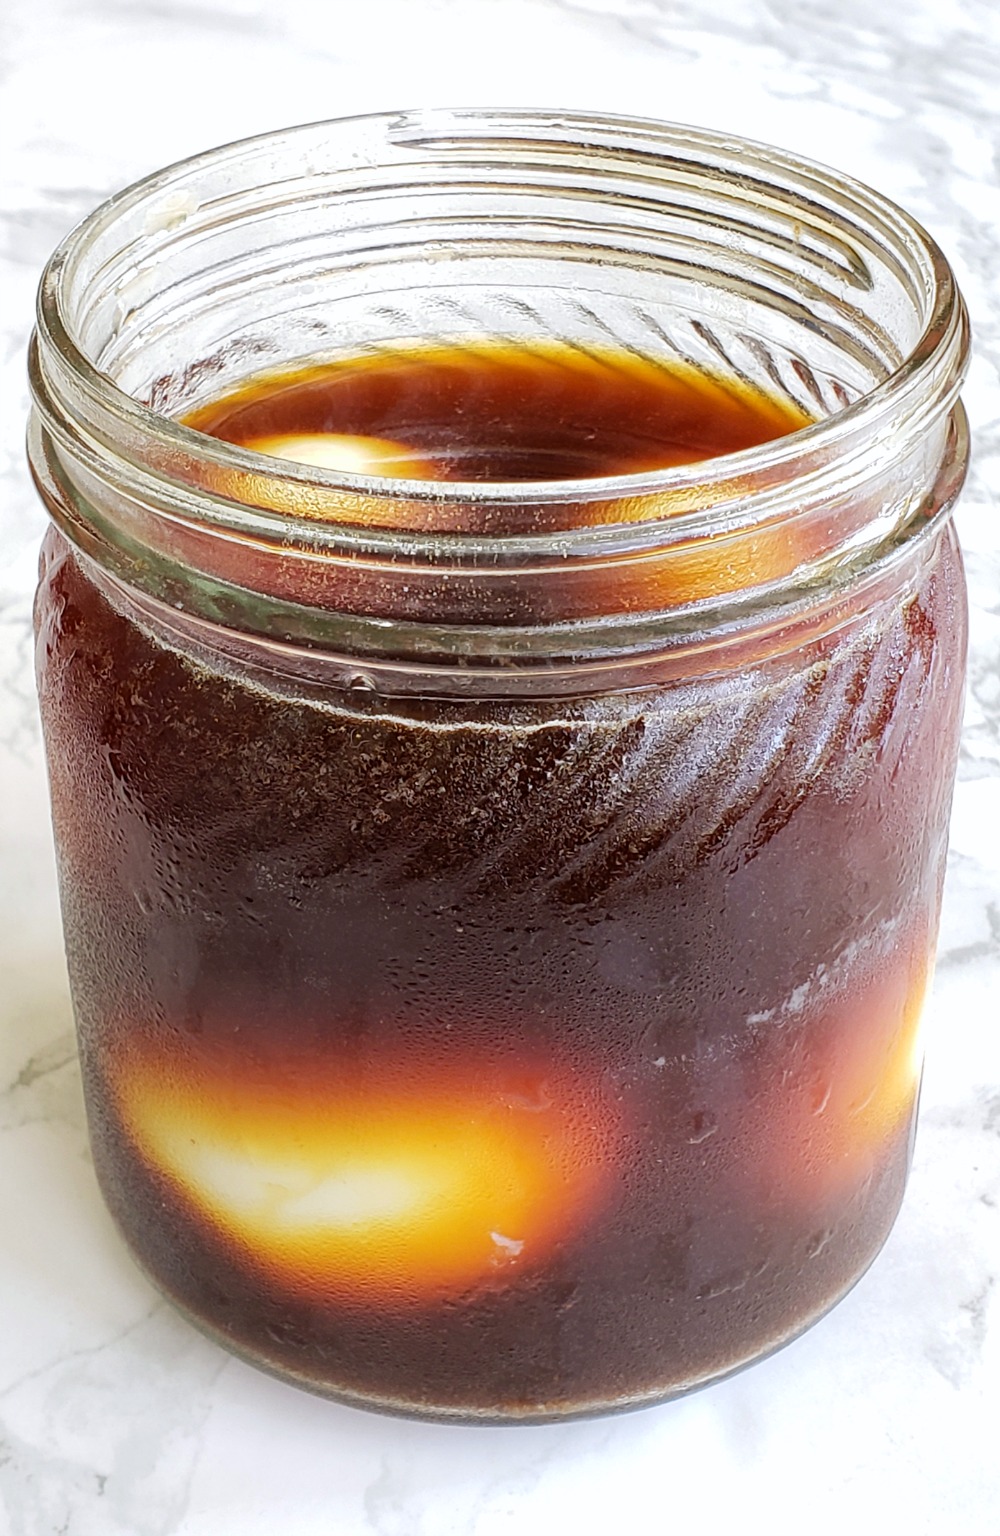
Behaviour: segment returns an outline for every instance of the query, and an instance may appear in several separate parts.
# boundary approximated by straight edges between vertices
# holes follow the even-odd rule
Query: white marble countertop
[[[0,559],[0,1528],[4,1536],[556,1536],[650,1536],[691,1527],[706,1536],[841,1536],[844,1531],[975,1536],[1000,1529],[1000,1031],[1000,537],[995,506],[1000,474],[1000,9],[989,0],[623,0],[109,0],[6,0],[2,27],[2,359]],[[856,174],[904,203],[928,225],[951,257],[973,313],[978,346],[967,392],[977,451],[959,518],[973,595],[972,672],[916,1163],[903,1214],[882,1257],[850,1297],[806,1337],[752,1371],[676,1404],[604,1421],[535,1428],[467,1429],[394,1421],[312,1399],[229,1358],[176,1317],[134,1269],[103,1210],[89,1162],[64,974],[44,778],[30,669],[29,602],[42,517],[23,466],[24,354],[39,269],[57,239],[104,195],[154,167],[223,140],[301,120],[421,103],[589,107],[702,123],[778,143]]]

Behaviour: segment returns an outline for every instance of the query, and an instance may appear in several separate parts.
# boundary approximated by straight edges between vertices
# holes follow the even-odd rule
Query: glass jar
[[[968,454],[958,390],[968,351],[964,311],[945,259],[917,224],[869,189],[774,150],[680,127],[579,114],[402,113],[303,127],[217,150],[156,175],[106,203],[61,245],[44,274],[32,357],[31,465],[50,514],[37,607],[39,675],[71,978],[97,1175],[125,1238],[148,1275],[198,1326],[255,1364],[340,1399],[416,1415],[491,1420],[551,1418],[654,1402],[723,1376],[802,1332],[853,1285],[887,1237],[907,1180],[920,1069],[918,1022],[934,951],[959,724],[965,640],[963,576],[950,516]],[[297,361],[416,341],[473,347],[485,338],[617,347],[795,403],[815,424],[753,449],[667,471],[572,481],[473,484],[377,479],[268,459],[179,425],[178,419],[252,375]]]

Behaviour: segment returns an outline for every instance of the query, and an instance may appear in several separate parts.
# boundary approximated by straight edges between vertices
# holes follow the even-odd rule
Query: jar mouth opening
[[[686,510],[697,494],[707,498],[707,517],[718,517],[719,503],[743,500],[748,489],[837,460],[860,440],[894,430],[913,399],[924,397],[935,372],[945,367],[949,375],[944,392],[937,388],[936,415],[946,414],[957,397],[967,343],[964,310],[949,267],[937,244],[918,222],[867,186],[812,161],[751,141],[646,119],[576,113],[503,112],[502,125],[512,141],[543,128],[563,133],[563,142],[596,143],[611,130],[638,135],[650,143],[650,154],[668,157],[681,144],[689,161],[703,155],[774,181],[808,199],[812,188],[821,186],[826,203],[873,215],[894,228],[901,250],[920,266],[924,289],[924,326],[914,346],[886,377],[850,404],[810,424],[756,446],[671,468],[577,479],[441,481],[376,476],[312,467],[266,456],[194,430],[127,393],[93,362],[74,334],[68,292],[82,250],[126,211],[153,199],[199,168],[243,155],[274,140],[273,133],[247,138],[191,157],[133,184],[102,204],[66,237],[46,267],[39,290],[38,328],[44,346],[53,350],[114,437],[133,442],[155,437],[163,448],[225,472],[256,476],[336,494],[444,508],[457,503],[493,507],[539,501],[549,506],[651,498],[651,515],[638,525],[646,533],[660,521],[653,507],[675,501],[682,510],[667,513],[673,537],[681,530],[701,531],[706,513]],[[489,115],[470,110],[368,114],[284,130],[282,136],[311,135],[329,126],[381,125],[389,142],[403,144],[472,137]],[[511,538],[454,531],[450,538],[484,547],[509,548]],[[352,529],[342,522],[329,525],[331,540],[341,545]],[[616,525],[612,519],[600,528],[605,537],[618,525],[634,539],[637,521]],[[274,510],[268,514],[295,529],[300,519]],[[324,541],[325,527],[309,521],[310,539]],[[515,541],[552,538],[550,533],[519,535]],[[421,542],[422,534],[406,529],[407,542]],[[736,485],[741,494],[726,496],[726,488]]]

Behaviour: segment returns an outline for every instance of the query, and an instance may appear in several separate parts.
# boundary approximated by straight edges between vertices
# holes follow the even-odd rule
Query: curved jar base
[[[187,1323],[231,1356],[277,1380],[342,1406],[395,1418],[466,1427],[508,1427],[563,1423],[630,1413],[668,1404],[720,1383],[766,1360],[797,1341],[830,1314],[862,1281],[888,1241],[899,1210],[863,1268],[844,1287],[783,1336],[720,1370],[699,1379],[652,1387],[631,1396],[570,1404],[563,1403],[491,1407],[470,1405],[448,1406],[368,1395],[324,1383],[304,1372],[297,1372],[236,1341],[178,1299],[151,1273],[122,1233],[131,1258],[153,1286]]]
[[[547,1382],[537,1363],[547,1338],[558,1332],[559,1318],[534,1319],[534,1331],[510,1329],[508,1343],[521,1348],[525,1384],[531,1379],[531,1391],[514,1396],[509,1368],[500,1389],[490,1349],[489,1320],[470,1305],[460,1325],[479,1347],[458,1367],[439,1362],[435,1376],[409,1368],[401,1341],[392,1337],[401,1320],[385,1316],[386,1351],[369,1341],[370,1357],[348,1348],[337,1370],[336,1349],[353,1320],[334,1307],[312,1320],[313,1335],[302,1341],[297,1361],[288,1345],[268,1343],[263,1316],[283,1320],[272,1332],[293,1335],[305,1325],[303,1309],[262,1299],[261,1318],[238,1317],[239,1301],[221,1290],[205,1298],[201,1309],[182,1289],[201,1286],[185,1264],[176,1265],[172,1284],[154,1268],[130,1234],[115,1192],[114,1174],[97,1166],[105,1199],[131,1257],[152,1285],[199,1332],[245,1363],[287,1383],[338,1403],[387,1415],[456,1424],[498,1425],[543,1423],[609,1415],[662,1404],[719,1382],[765,1359],[803,1335],[832,1310],[866,1274],[888,1239],[902,1205],[912,1148],[912,1123],[902,1127],[881,1173],[870,1177],[832,1241],[815,1251],[798,1275],[788,1266],[754,1290],[755,1277],[705,1301],[702,1334],[671,1336],[671,1323],[689,1300],[663,1289],[657,1318],[647,1317],[642,1351],[636,1351],[627,1296],[637,1277],[623,1273],[621,1296],[590,1294],[582,1304],[603,1347],[591,1353],[575,1382],[553,1367]],[[357,1330],[378,1341],[378,1318],[356,1319]],[[326,1357],[326,1375],[302,1363]],[[235,1317],[232,1329],[219,1323],[228,1314]]]

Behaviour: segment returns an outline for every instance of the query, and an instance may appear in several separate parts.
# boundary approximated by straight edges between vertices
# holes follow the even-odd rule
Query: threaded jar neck
[[[159,173],[108,201],[66,239],[43,274],[30,368],[35,405],[30,450],[34,472],[55,521],[108,578],[194,626],[346,656],[403,673],[461,669],[474,676],[590,667],[594,672],[757,635],[770,647],[795,623],[828,624],[918,559],[958,492],[968,450],[958,394],[968,355],[967,318],[948,265],[930,237],[900,209],[854,181],[769,148],[682,127],[581,114],[405,112],[305,126],[224,147]],[[611,339],[621,349],[789,401],[815,424],[754,448],[673,469],[589,479],[502,483],[391,480],[311,468],[259,455],[187,428],[178,419],[252,375],[307,360],[417,343],[603,346]],[[690,574],[707,565],[724,576],[700,587]]]

